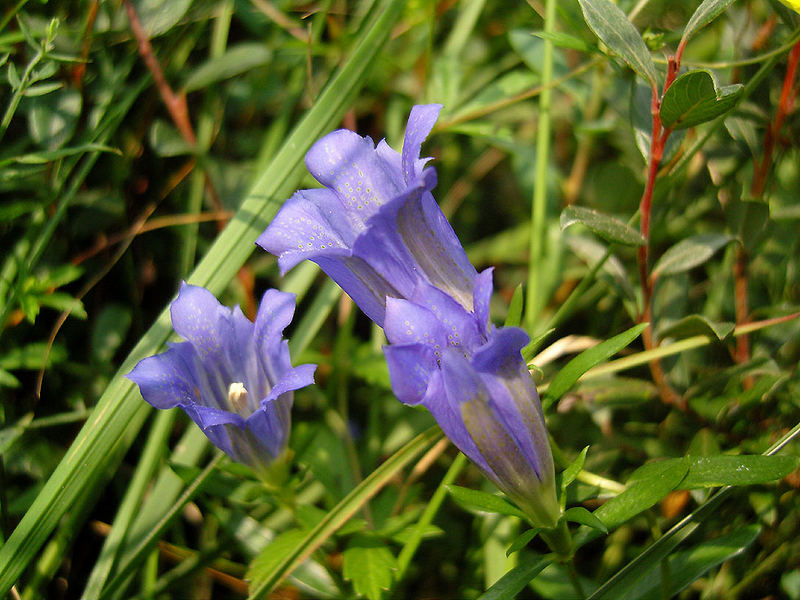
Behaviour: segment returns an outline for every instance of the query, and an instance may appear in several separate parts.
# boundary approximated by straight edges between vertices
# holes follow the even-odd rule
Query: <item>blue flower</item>
[[[221,305],[207,289],[183,283],[170,309],[174,330],[187,341],[169,344],[167,352],[141,360],[127,376],[139,386],[143,399],[159,410],[179,406],[199,425],[211,442],[237,461],[246,464],[263,473],[271,463],[283,455],[288,440],[293,391],[312,384],[316,365],[291,366],[288,344],[282,337],[283,330],[290,323],[294,310],[294,295],[270,289],[264,295],[254,324],[245,317],[238,306],[232,310]]]
[[[406,404],[421,404],[430,411],[448,438],[524,511],[535,527],[554,528],[558,522],[560,511],[555,492],[553,461],[541,406],[535,387],[520,350],[530,339],[520,328],[493,329],[488,323],[488,301],[491,290],[491,270],[480,273],[474,304],[480,309],[470,314],[462,306],[440,290],[427,286],[420,286],[411,300],[387,299],[385,331],[391,345],[384,347],[395,395]]]
[[[459,241],[430,192],[436,184],[436,172],[425,166],[428,160],[419,158],[421,145],[431,130],[441,109],[441,105],[425,105],[412,108],[407,126],[402,153],[398,154],[382,140],[376,148],[372,140],[348,130],[334,131],[315,143],[305,157],[309,172],[325,187],[298,191],[287,201],[257,241],[258,245],[277,256],[283,274],[305,258],[314,261],[347,292],[360,308],[376,323],[383,325],[386,297],[408,298],[421,281],[440,288],[470,311],[476,274]]]

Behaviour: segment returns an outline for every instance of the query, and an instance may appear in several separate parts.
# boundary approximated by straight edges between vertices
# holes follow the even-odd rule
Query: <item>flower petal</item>
[[[433,350],[429,345],[414,343],[412,344],[397,344],[383,347],[389,370],[393,392],[398,399],[406,404],[414,405],[420,403],[426,395],[432,373],[438,368]]]
[[[441,357],[441,353],[447,344],[447,332],[436,315],[426,308],[410,301],[388,297],[386,307],[386,319],[384,327],[387,338],[391,344],[423,344],[432,349],[437,360]]]
[[[349,256],[351,243],[365,226],[359,221],[357,226],[353,224],[344,211],[336,194],[327,189],[299,190],[283,205],[270,224],[256,241],[257,245],[278,257],[279,265],[282,275],[306,258],[312,260],[319,256]]]
[[[336,192],[342,204],[343,209],[351,215],[356,215],[364,223],[384,204],[400,193],[400,174],[394,173],[376,152],[373,141],[368,137],[362,137],[352,131],[341,129],[326,135],[312,146],[305,159],[308,170],[320,183]]]
[[[126,377],[138,385],[144,399],[155,408],[165,409],[197,401],[199,393],[192,379],[192,375],[177,349],[173,347],[161,354],[142,359]],[[192,347],[188,342],[183,342],[187,346]]]
[[[422,144],[430,133],[442,108],[442,104],[430,104],[428,105],[415,105],[412,109],[407,123],[403,146],[402,157],[403,173],[406,184],[416,179],[426,161],[419,159]]]
[[[220,360],[223,354],[222,341],[225,337],[225,328],[222,324],[230,314],[230,310],[220,304],[213,294],[206,289],[183,282],[177,297],[172,303],[170,309],[173,328],[182,337],[192,343],[203,362]]]

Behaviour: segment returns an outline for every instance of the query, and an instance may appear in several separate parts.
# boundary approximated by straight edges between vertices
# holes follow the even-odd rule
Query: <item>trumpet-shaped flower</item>
[[[314,364],[291,367],[288,343],[282,337],[282,331],[290,323],[294,310],[294,295],[270,289],[264,294],[254,323],[247,319],[238,306],[232,310],[221,305],[207,289],[184,283],[170,309],[174,330],[187,341],[169,344],[169,349],[161,354],[143,359],[127,376],[140,387],[143,398],[154,407],[161,409],[180,407],[199,425],[210,441],[234,459],[262,472],[284,452],[288,440],[293,391],[313,383]]]
[[[537,527],[554,528],[561,514],[555,494],[553,462],[539,398],[520,350],[530,339],[520,328],[494,329],[438,289],[422,286],[415,294],[413,300],[387,299],[385,331],[391,345],[384,347],[395,395],[404,403],[423,405],[431,412],[447,436],[465,454],[502,490],[519,505]],[[475,305],[488,309],[488,297],[491,291],[491,271],[487,270],[479,276],[480,282],[476,289]]]
[[[258,245],[277,256],[283,274],[305,258],[314,261],[349,294],[360,308],[379,325],[383,325],[386,297],[409,298],[421,280],[441,289],[472,311],[473,282],[476,274],[459,241],[430,192],[436,184],[435,170],[424,167],[429,159],[419,158],[421,145],[431,130],[441,108],[440,104],[413,107],[408,122],[401,155],[382,141],[376,147],[371,139],[347,130],[334,131],[315,143],[306,156],[306,166],[324,188],[297,191],[284,205],[257,241]]]

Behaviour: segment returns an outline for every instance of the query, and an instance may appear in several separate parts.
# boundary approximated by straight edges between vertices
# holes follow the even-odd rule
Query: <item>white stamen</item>
[[[247,409],[247,403],[248,393],[242,382],[235,382],[230,384],[228,392],[228,399],[229,403],[237,413],[241,413]]]

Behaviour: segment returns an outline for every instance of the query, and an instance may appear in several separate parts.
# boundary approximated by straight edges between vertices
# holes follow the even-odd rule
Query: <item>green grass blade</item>
[[[388,37],[391,29],[405,4],[404,0],[388,0],[374,22],[365,25],[352,55],[332,79],[314,106],[296,127],[272,162],[255,184],[232,219],[190,277],[190,283],[205,286],[218,295],[252,252],[255,240],[290,194],[301,176],[303,156],[313,141],[335,126],[347,109],[349,100],[366,80],[365,74]],[[0,550],[0,596],[4,596],[15,583],[62,517],[95,474],[109,467],[109,450],[118,444],[129,427],[139,428],[148,410],[131,382],[123,377],[139,360],[158,351],[171,332],[169,314],[166,308],[125,361],[100,399],[93,413],[17,527]]]

